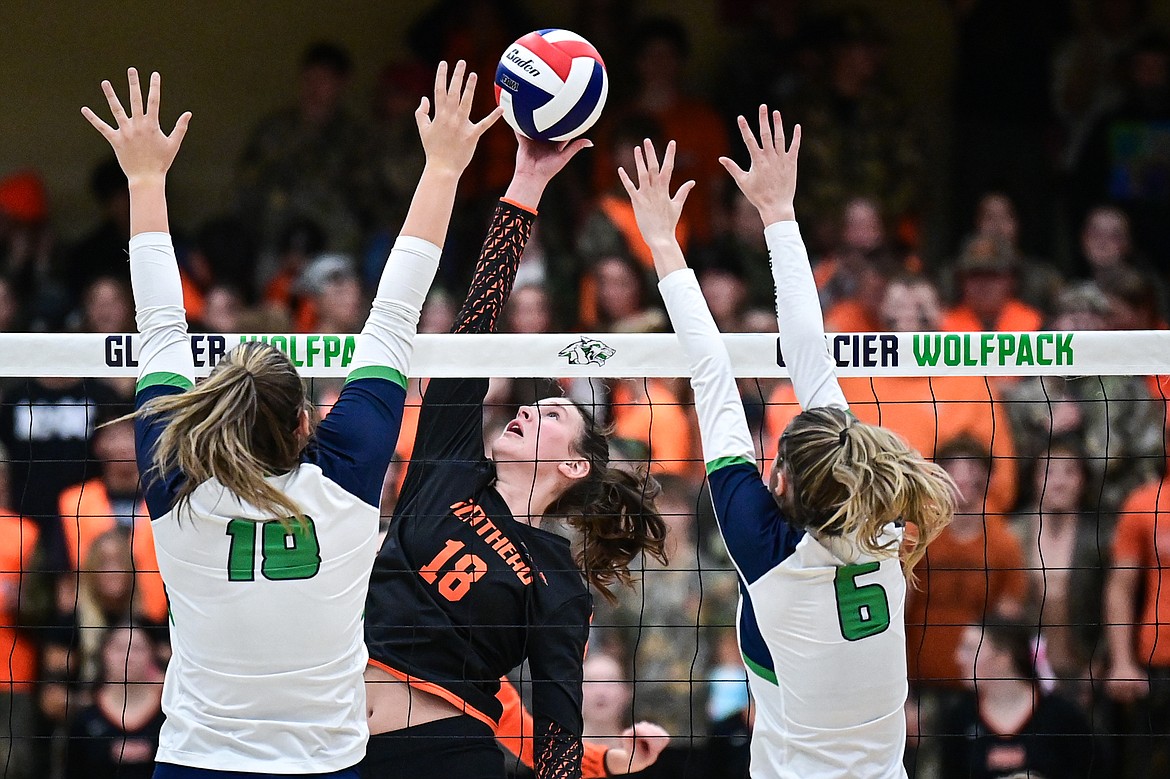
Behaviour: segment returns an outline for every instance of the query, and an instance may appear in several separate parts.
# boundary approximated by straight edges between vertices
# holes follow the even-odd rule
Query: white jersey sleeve
[[[771,267],[776,290],[776,303],[781,346],[801,409],[824,407],[847,409],[848,405],[837,379],[835,365],[826,342],[822,313],[806,249],[795,221],[782,221],[766,226],[764,233],[771,259]]]
[[[704,459],[708,473],[734,462],[755,465],[755,450],[728,354],[693,271],[689,268],[673,272],[660,281],[659,287],[675,331],[688,361],[699,423]]]
[[[130,241],[130,267],[137,328],[143,337],[140,349],[138,391],[151,386],[164,385],[188,389],[194,386],[194,365],[187,330],[181,281],[171,236],[164,232],[145,232],[134,235]]]

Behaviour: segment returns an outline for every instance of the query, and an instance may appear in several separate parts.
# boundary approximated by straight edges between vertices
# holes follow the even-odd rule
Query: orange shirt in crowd
[[[644,380],[628,380],[620,382],[614,387],[612,398],[614,437],[640,442],[648,447],[655,471],[675,475],[688,476],[694,473],[696,466],[695,454],[692,448],[691,427],[687,414],[679,404],[679,399],[665,379],[651,378]]]
[[[942,376],[938,377],[900,377],[844,378],[840,382],[851,410],[860,421],[885,427],[901,436],[915,449],[930,459],[938,449],[961,435],[969,435],[988,448],[993,458],[985,509],[990,513],[1007,513],[1014,507],[1018,475],[1014,459],[1015,449],[1006,408],[998,402],[998,396],[983,377]],[[800,411],[790,382],[781,382],[772,394],[765,413],[766,429],[765,454],[768,459],[774,458],[779,437],[787,425]]]
[[[824,318],[826,332],[880,332],[885,329],[873,313],[869,309],[856,299],[847,299],[839,302],[830,307]]]
[[[983,624],[989,615],[998,612],[1014,615],[1019,613],[1027,593],[1028,581],[1019,541],[1003,517],[989,514],[982,519],[983,530],[961,540],[950,527],[933,541],[915,570],[920,585],[909,592],[905,618],[909,679],[936,687],[960,688],[971,670],[959,668],[956,653],[965,626]],[[960,516],[954,520],[958,523],[981,522],[977,516]]]
[[[84,563],[96,538],[115,527],[116,522],[105,487],[100,479],[93,479],[81,484],[65,489],[59,498],[59,510],[70,562],[75,571]],[[145,504],[140,502],[135,511],[135,520],[131,542],[134,565],[136,569],[136,598],[146,616],[159,623],[166,621],[168,608],[164,585],[159,572],[149,517]]]
[[[0,506],[0,659],[0,693],[30,693],[37,676],[37,648],[32,641],[17,630],[19,602],[22,584],[21,575],[30,568],[39,532],[35,524]]]
[[[1041,330],[1044,318],[1037,310],[1018,300],[1012,299],[1007,302],[991,330],[999,332],[1028,331]],[[970,307],[961,304],[949,310],[944,316],[941,330],[953,332],[978,332],[986,330],[979,318]]]
[[[498,741],[513,755],[519,758],[522,763],[530,769],[534,767],[534,744],[533,740],[534,726],[531,714],[526,710],[516,689],[506,676],[500,680],[500,687],[496,697],[502,706],[502,713],[495,734]],[[611,775],[605,767],[605,755],[608,750],[605,746],[585,740],[583,742],[582,779],[602,779]]]
[[[1170,668],[1170,479],[1146,485],[1134,491],[1123,504],[1114,539],[1113,564],[1118,567],[1137,567],[1145,571],[1144,594],[1136,631],[1136,654],[1138,662],[1161,668]]]

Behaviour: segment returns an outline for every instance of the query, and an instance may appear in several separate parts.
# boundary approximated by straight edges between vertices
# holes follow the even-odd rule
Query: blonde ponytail
[[[824,534],[846,536],[855,540],[863,551],[879,558],[901,554],[908,579],[929,545],[952,519],[955,508],[955,485],[948,474],[887,429],[858,422],[841,409],[819,408],[804,412],[794,419],[781,438],[781,455],[792,483],[790,511],[796,524]],[[885,527],[896,520],[906,523],[906,542],[899,546],[881,540]]]
[[[270,518],[303,520],[302,512],[295,502],[267,481],[268,476],[289,471],[298,464],[304,441],[298,434],[301,412],[308,407],[301,381],[294,366],[282,352],[262,342],[248,342],[228,353],[207,379],[188,392],[155,398],[143,406],[135,416],[160,417],[167,421],[155,447],[150,471],[145,476],[147,480],[169,473],[181,472],[185,480],[177,495],[176,507],[188,502],[195,488],[214,478],[233,494]]]

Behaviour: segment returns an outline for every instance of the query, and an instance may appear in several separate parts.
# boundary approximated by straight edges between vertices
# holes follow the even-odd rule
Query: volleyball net
[[[907,650],[912,685],[910,761],[939,776],[961,742],[951,715],[979,678],[961,658],[965,633],[1008,618],[1034,627],[1031,671],[1040,690],[1065,698],[1093,732],[1093,757],[1127,775],[1143,760],[1157,760],[1170,720],[1170,529],[1170,521],[1159,513],[1160,482],[1167,462],[1166,410],[1170,387],[1170,331],[1133,332],[887,333],[830,334],[826,339],[852,410],[861,421],[885,425],[949,470],[964,490],[960,517],[918,567],[919,585],[906,604]],[[639,561],[636,585],[611,605],[599,596],[585,675],[586,734],[606,740],[637,720],[660,722],[674,737],[662,767],[681,776],[732,776],[746,762],[751,720],[745,670],[735,643],[737,580],[721,544],[703,484],[703,466],[685,356],[672,334],[547,334],[543,335],[418,335],[412,377],[491,377],[485,431],[496,435],[522,404],[560,393],[589,406],[614,429],[613,460],[647,465],[663,485],[660,506],[671,530],[669,565]],[[139,554],[97,549],[110,531],[134,538],[147,520],[135,497],[113,483],[134,460],[95,432],[95,424],[124,412],[137,370],[140,335],[0,334],[0,442],[4,442],[9,516],[0,545],[0,651],[12,692],[0,715],[11,722],[0,765],[22,760],[21,747],[68,752],[86,738],[76,724],[93,705],[112,625],[121,621],[118,599],[160,626],[155,634],[157,667],[166,664],[165,596]],[[776,334],[725,334],[764,473],[786,423],[799,412]],[[356,337],[324,334],[192,334],[196,372],[204,376],[236,344],[260,339],[286,352],[309,385],[314,402],[326,413],[348,372]],[[402,438],[384,490],[383,517],[388,522],[413,439],[421,385],[412,380]],[[1131,647],[1130,662],[1146,677],[1127,687],[1110,643]],[[133,604],[114,579],[132,575]]]

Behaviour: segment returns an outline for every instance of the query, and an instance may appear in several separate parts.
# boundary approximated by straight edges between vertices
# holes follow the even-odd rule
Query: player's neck
[[[509,464],[497,463],[497,477],[495,488],[507,505],[514,518],[522,522],[538,527],[546,510],[557,497],[558,485],[545,482],[535,477],[531,467],[525,467],[521,464]]]

